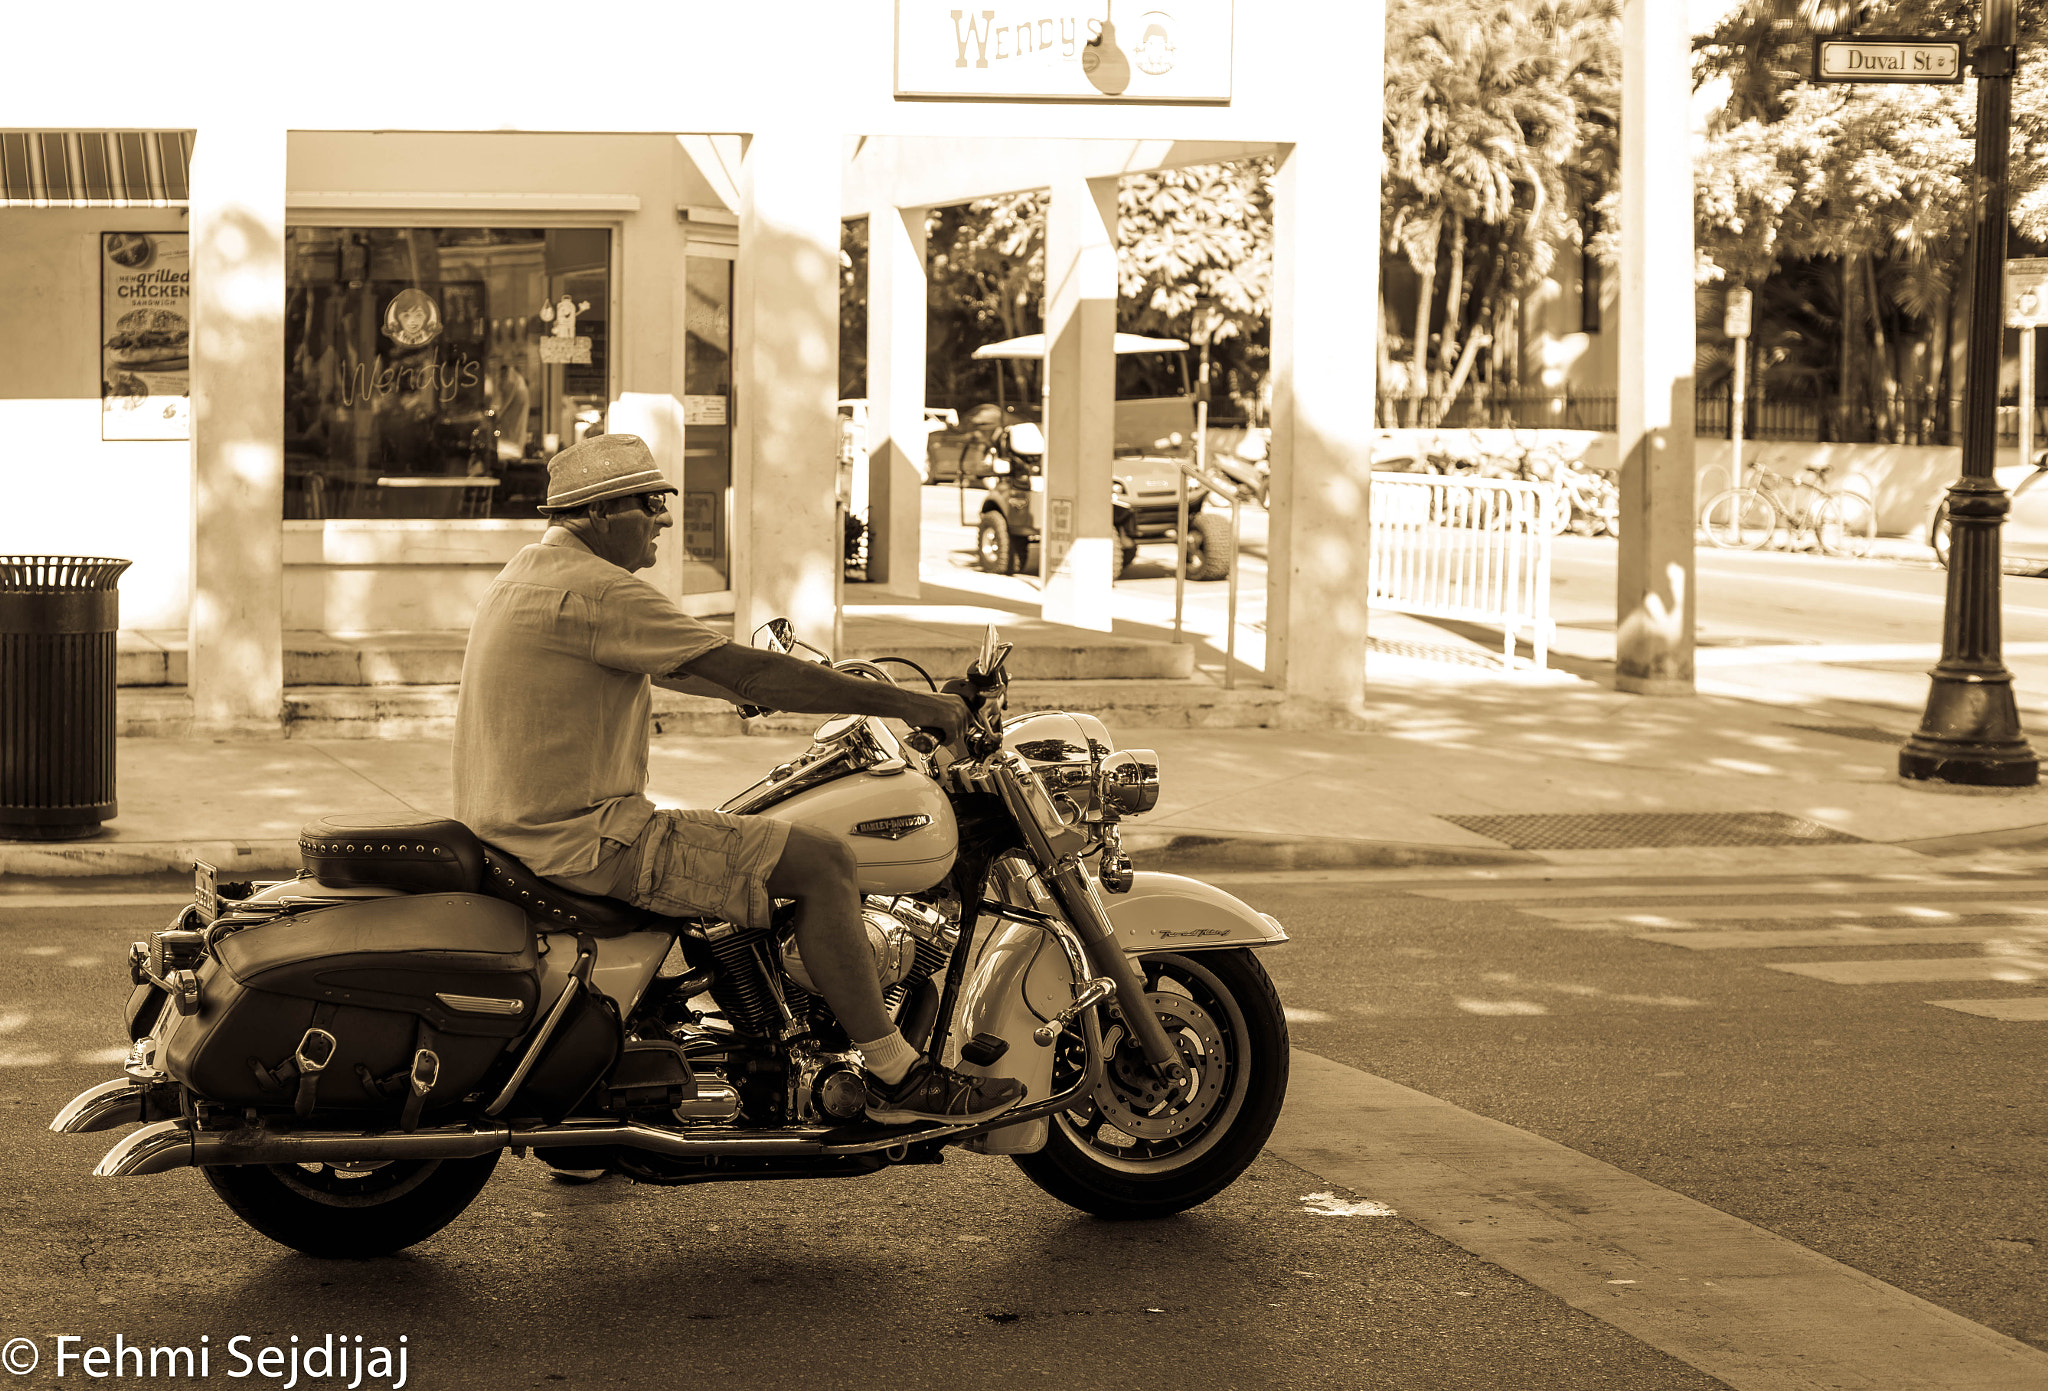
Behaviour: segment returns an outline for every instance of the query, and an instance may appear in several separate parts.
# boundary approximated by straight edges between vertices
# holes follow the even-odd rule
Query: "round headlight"
[[[1151,810],[1157,803],[1159,792],[1158,756],[1151,750],[1123,750],[1110,754],[1101,760],[1098,776],[1100,802],[1122,815],[1137,815]]]

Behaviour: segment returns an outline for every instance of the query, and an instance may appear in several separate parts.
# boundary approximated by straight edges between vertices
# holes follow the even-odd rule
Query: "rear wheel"
[[[1948,566],[1951,536],[1951,525],[1947,503],[1943,502],[1938,508],[1929,527],[1929,544],[1939,565],[1944,568]]]
[[[1706,503],[1701,512],[1701,525],[1712,544],[1722,548],[1756,550],[1768,543],[1775,532],[1780,520],[1777,507],[1768,496],[1753,488],[1734,488],[1718,493]]]
[[[1148,955],[1136,961],[1146,986],[1146,998],[1192,1075],[1187,1091],[1171,1097],[1153,1076],[1129,1031],[1105,1012],[1103,1079],[1076,1107],[1050,1118],[1047,1144],[1036,1153],[1014,1156],[1019,1168],[1039,1187],[1066,1204],[1101,1217],[1119,1219],[1162,1217],[1204,1202],[1229,1185],[1254,1161],[1270,1134],[1284,1101],[1289,1065],[1287,1029],[1277,993],[1251,950]],[[1062,1038],[1053,1088],[1069,1088],[1085,1069],[1085,1045],[1077,1033]]]
[[[457,1217],[480,1193],[499,1160],[498,1150],[474,1158],[396,1161],[359,1166],[325,1164],[211,1167],[202,1170],[207,1181],[243,1222],[278,1243],[317,1257],[360,1258],[390,1254],[428,1238]]]
[[[1873,545],[1876,529],[1874,508],[1870,501],[1855,493],[1839,491],[1827,494],[1816,509],[1815,530],[1821,549],[1831,555],[1862,558],[1868,555]]]

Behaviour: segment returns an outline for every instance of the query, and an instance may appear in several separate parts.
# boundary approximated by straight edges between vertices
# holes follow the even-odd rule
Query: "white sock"
[[[855,1047],[861,1052],[867,1070],[886,1084],[892,1086],[901,1081],[920,1055],[898,1031],[892,1031],[883,1038],[867,1042],[856,1042]]]

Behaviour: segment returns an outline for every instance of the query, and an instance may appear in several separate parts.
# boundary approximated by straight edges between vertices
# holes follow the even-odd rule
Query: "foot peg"
[[[1042,1047],[1050,1046],[1058,1035],[1077,1017],[1086,1011],[1114,998],[1117,992],[1116,984],[1107,977],[1096,977],[1085,981],[1077,992],[1072,1004],[1032,1033],[1033,1041]]]

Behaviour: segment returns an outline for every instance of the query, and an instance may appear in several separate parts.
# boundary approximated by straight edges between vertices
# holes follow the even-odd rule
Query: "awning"
[[[0,131],[0,206],[67,208],[179,207],[188,205],[191,131],[36,131]]]
[[[976,359],[1039,359],[1045,355],[1045,335],[1040,332],[977,347],[971,355]],[[1155,338],[1119,331],[1114,334],[1114,352],[1118,355],[1141,352],[1184,350],[1190,345],[1179,339]]]

